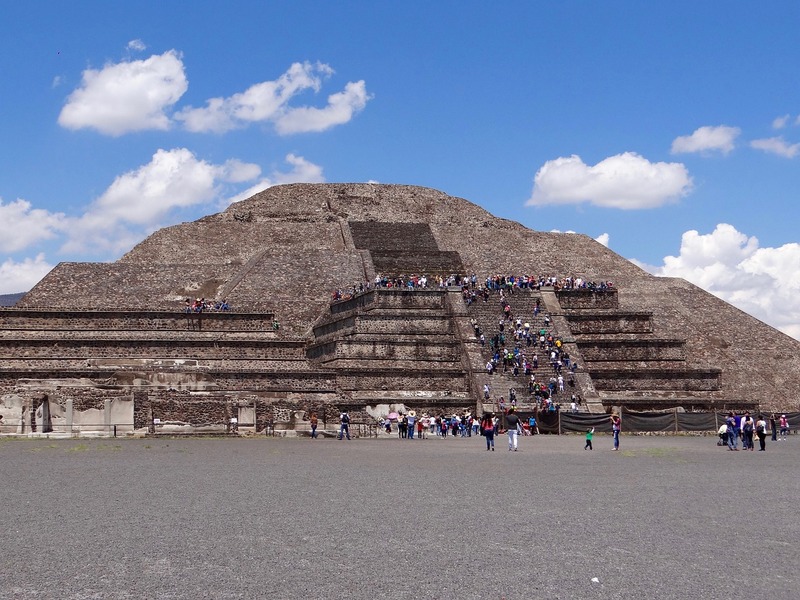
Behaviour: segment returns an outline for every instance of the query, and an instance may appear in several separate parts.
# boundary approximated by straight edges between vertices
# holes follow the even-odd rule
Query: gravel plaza
[[[767,452],[731,452],[716,445],[717,436],[622,436],[620,452],[611,452],[611,436],[594,435],[594,451],[583,450],[584,438],[578,435],[521,437],[519,452],[508,452],[506,436],[497,436],[495,452],[486,452],[483,437],[410,440],[385,435],[378,439],[340,440],[297,438],[0,439],[3,517],[0,598],[726,598],[733,597],[798,598],[800,578],[797,460],[799,439],[767,444]]]

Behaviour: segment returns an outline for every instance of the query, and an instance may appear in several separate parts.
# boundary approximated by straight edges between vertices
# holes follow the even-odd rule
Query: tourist
[[[416,420],[416,412],[412,410],[408,414],[406,418],[407,431],[407,435],[408,439],[413,439],[415,430]]]
[[[782,414],[779,421],[780,431],[780,441],[786,441],[789,430],[788,420],[785,414]]]
[[[727,439],[728,447],[730,451],[738,451],[738,436],[736,426],[735,414],[731,411],[726,419],[727,431]]]
[[[530,435],[539,434],[538,426],[537,423],[536,418],[532,415],[531,415],[528,420],[529,429]]]
[[[776,415],[773,413],[771,413],[769,423],[770,423],[771,441],[776,442],[777,440],[777,436]]]
[[[349,429],[350,419],[349,415],[346,411],[340,414],[340,431],[338,437],[339,440],[342,440],[345,436],[347,440],[351,440]]]
[[[719,439],[718,446],[727,446],[728,433],[727,435],[728,425],[725,423],[723,423],[718,430]]]
[[[759,414],[756,423],[756,433],[759,440],[760,447],[758,451],[765,451],[766,429],[767,425],[765,420],[763,416]]]
[[[584,450],[588,449],[591,450],[593,449],[592,444],[592,440],[593,434],[595,430],[596,429],[592,428],[586,430],[586,442],[584,448]]]
[[[509,451],[517,451],[519,428],[522,426],[519,418],[515,411],[514,407],[511,407],[506,416],[506,424],[509,441]]]
[[[481,425],[480,425],[482,433],[486,439],[486,447],[487,451],[494,451],[494,421],[492,413],[485,413],[481,420]]]
[[[316,440],[317,436],[317,432],[316,432],[318,424],[318,417],[316,412],[312,412],[310,417],[311,433],[311,438]]]
[[[618,452],[619,448],[619,438],[621,427],[621,421],[620,416],[616,414],[612,414],[611,417],[612,429],[614,445],[613,450]]]
[[[741,423],[743,447],[744,450],[749,450],[753,451],[754,449],[753,437],[755,425],[753,418],[750,416],[749,412],[745,412],[745,416]]]

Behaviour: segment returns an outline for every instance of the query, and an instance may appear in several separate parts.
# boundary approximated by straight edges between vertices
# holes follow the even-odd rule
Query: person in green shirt
[[[586,435],[586,443],[584,449],[584,450],[587,449],[592,450],[592,439],[594,431],[594,428],[591,428],[587,430]]]

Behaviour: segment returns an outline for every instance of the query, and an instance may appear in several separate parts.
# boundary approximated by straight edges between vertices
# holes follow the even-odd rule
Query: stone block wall
[[[618,297],[616,289],[596,292],[590,290],[577,289],[573,290],[562,290],[556,293],[557,297],[562,309],[566,310],[575,309],[579,310],[594,309],[618,309]]]
[[[183,311],[179,309],[166,311],[131,310],[127,311],[23,309],[13,308],[0,309],[0,330],[93,331],[187,331],[187,317],[202,319],[202,329],[206,331],[271,331],[274,316],[271,312],[263,313],[211,312],[187,315]]]
[[[636,339],[614,340],[597,340],[587,341],[582,339],[579,345],[580,352],[585,361],[622,361],[626,362],[645,361],[685,361],[686,357],[684,348],[686,343],[682,340],[646,340]]]
[[[604,314],[595,313],[585,314],[566,313],[572,335],[602,335],[625,334],[653,334],[653,327],[651,321],[652,315],[648,313],[622,313],[615,312]]]

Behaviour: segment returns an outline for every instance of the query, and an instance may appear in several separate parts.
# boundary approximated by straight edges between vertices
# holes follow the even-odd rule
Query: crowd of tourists
[[[488,276],[482,279],[482,289],[493,291],[503,290],[510,293],[517,289],[541,290],[543,288],[551,288],[555,291],[566,290],[580,290],[600,292],[608,291],[614,288],[613,281],[594,281],[586,280],[581,277],[567,276],[560,277],[550,276],[516,275],[512,274],[504,275],[497,274]],[[472,274],[469,278],[465,278],[471,289],[479,289],[479,279],[476,274]]]
[[[513,316],[510,304],[500,290],[501,313],[495,333],[488,338],[475,318],[470,319],[474,333],[488,357],[485,367],[488,376],[501,371],[524,380],[532,402],[541,410],[559,410],[553,398],[570,388],[572,406],[576,405],[575,376],[579,365],[572,360],[561,339],[550,327],[552,322],[546,314],[542,320],[543,326],[538,329],[533,328],[527,318]],[[508,402],[512,406],[516,406],[516,391],[512,388],[509,392]],[[533,311],[533,319],[539,316],[541,308],[538,298]],[[490,391],[488,384],[484,386],[484,399],[489,401]],[[504,407],[505,398],[501,396],[497,402]]]
[[[347,287],[334,289],[331,294],[332,302],[347,300],[374,289],[406,289],[410,290],[439,288],[441,289],[453,286],[460,286],[467,281],[467,277],[457,274],[452,274],[446,277],[442,275],[430,278],[426,275],[406,275],[390,276],[378,274],[373,281],[363,281]]]
[[[429,436],[433,436],[445,438],[449,437],[470,437],[478,434],[478,422],[471,413],[464,411],[460,414],[447,415],[443,413],[438,415],[428,415],[427,413],[417,416],[416,411],[411,410],[406,413],[391,413],[380,422],[380,426],[388,435],[396,429],[398,437],[404,439],[423,439]]]
[[[745,411],[742,416],[732,410],[726,418],[725,423],[721,425],[718,432],[720,437],[720,445],[727,446],[729,451],[739,451],[739,444],[741,440],[742,450],[754,450],[754,438],[759,441],[759,451],[766,451],[766,439],[769,431],[773,442],[786,441],[789,431],[789,424],[785,413],[778,418],[774,413],[769,416],[769,423],[762,414],[758,414],[756,418],[752,417],[749,411]]]
[[[392,413],[381,421],[380,425],[386,434],[393,434],[395,430],[400,439],[425,439],[429,437],[448,438],[462,438],[482,435],[486,440],[488,450],[494,450],[494,438],[498,433],[507,432],[509,436],[509,450],[517,450],[517,435],[533,435],[539,432],[535,416],[530,416],[525,422],[517,415],[514,406],[503,411],[503,418],[490,412],[478,419],[466,410],[459,414],[430,416],[426,413],[418,417],[415,411],[411,410],[406,413]]]

